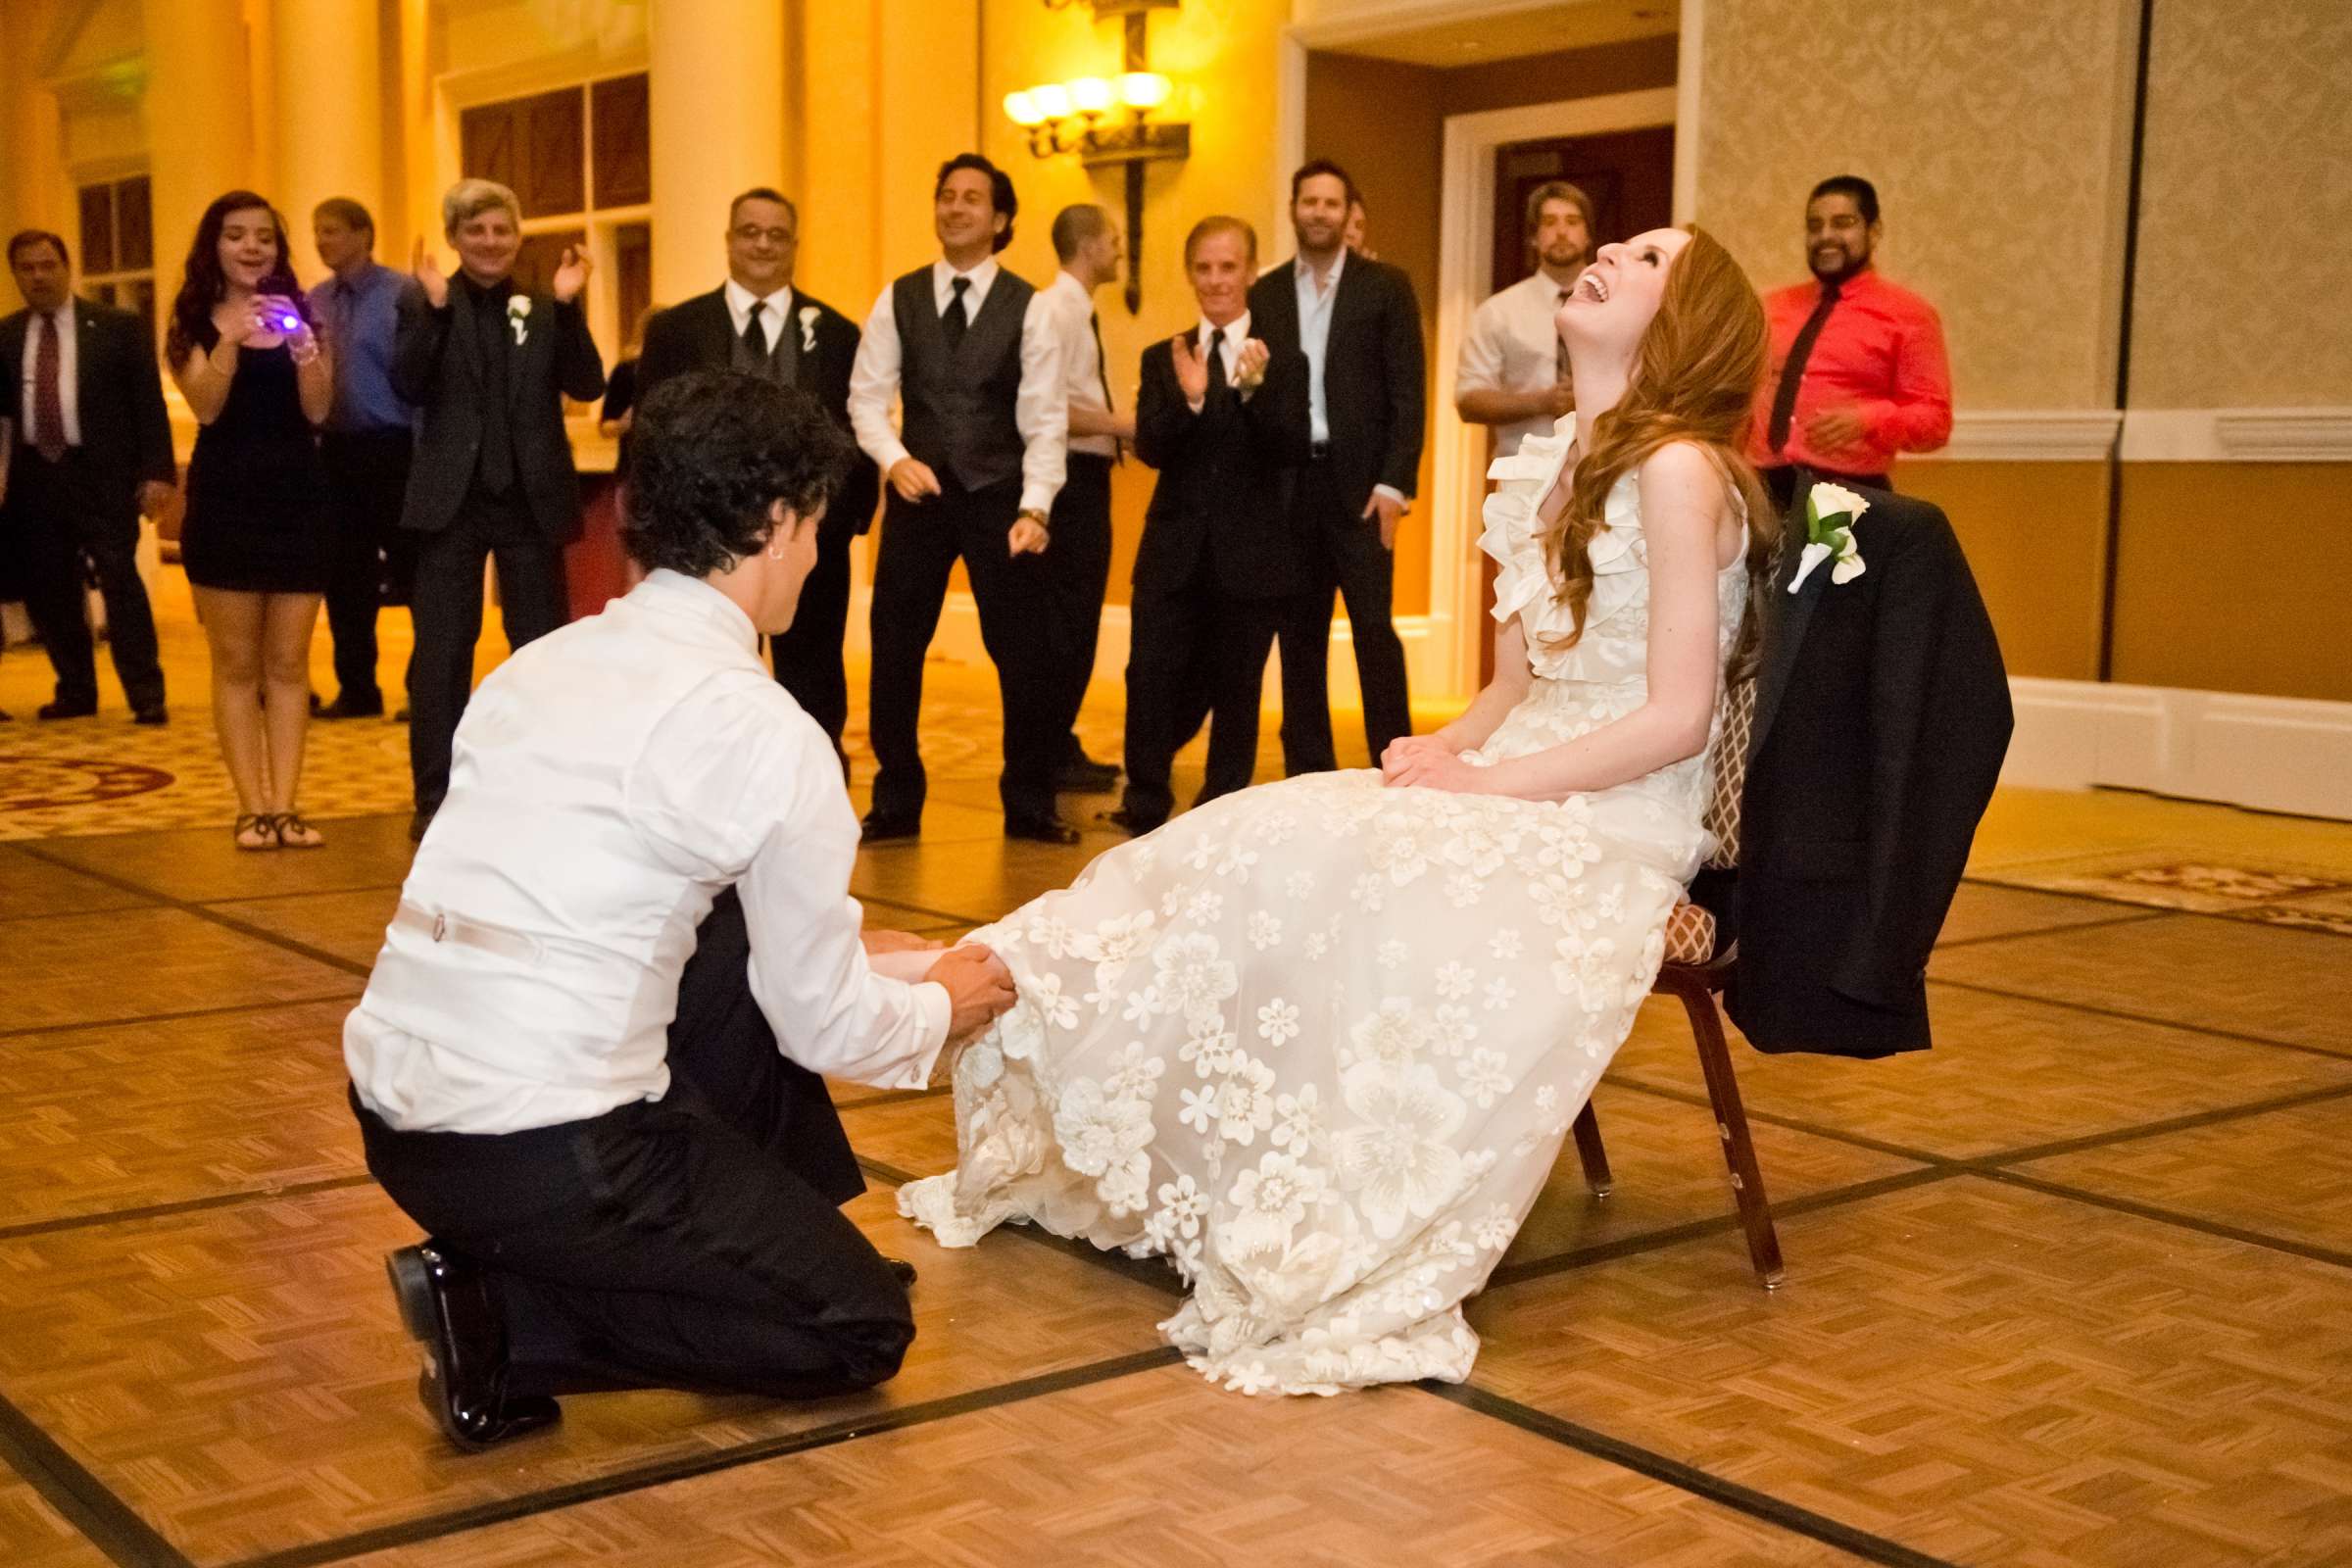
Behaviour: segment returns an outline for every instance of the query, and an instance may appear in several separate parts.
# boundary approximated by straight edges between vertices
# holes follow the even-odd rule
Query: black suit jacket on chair
[[[421,416],[402,519],[404,528],[438,533],[456,516],[473,482],[479,453],[484,388],[475,316],[457,297],[464,283],[452,278],[450,303],[436,311],[413,282],[401,295],[390,378],[401,396],[420,408]],[[551,538],[564,539],[577,528],[580,516],[579,490],[561,398],[590,401],[606,389],[602,362],[581,309],[535,293],[522,344],[506,332],[510,425],[517,483],[534,520]]]
[[[1220,591],[1237,598],[1273,598],[1307,592],[1314,550],[1294,525],[1289,501],[1297,465],[1306,455],[1298,433],[1305,427],[1306,362],[1296,352],[1270,360],[1265,380],[1247,400],[1229,385],[1212,385],[1199,415],[1192,411],[1175,373],[1172,345],[1163,339],[1147,348],[1142,360],[1135,445],[1139,459],[1159,471],[1132,575],[1136,588],[1174,592],[1190,581],[1205,554]]]
[[[1727,996],[1731,1015],[1757,1049],[1874,1057],[1931,1045],[1924,968],[1964,870],[1974,832],[1991,797],[2014,722],[2006,676],[1992,626],[1957,539],[1938,508],[1882,490],[1857,490],[1871,504],[1852,531],[1866,570],[1845,584],[1834,584],[1825,560],[1793,596],[1786,592],[1800,558],[1809,475],[1800,475],[1778,578],[1771,593],[1742,813],[1738,884],[1738,962]]]
[[[732,363],[734,332],[722,286],[659,314],[648,328],[637,374],[639,402],[664,379],[696,369],[726,369]],[[794,289],[792,318],[785,323],[798,354],[795,386],[811,394],[845,433],[853,432],[847,408],[850,380],[861,335],[858,326],[834,308]],[[826,512],[823,528],[860,534],[870,529],[879,494],[879,475],[871,459],[857,451],[845,480]],[[813,348],[804,349],[799,313],[808,307],[818,312],[811,325]]]
[[[1419,310],[1410,278],[1398,269],[1349,253],[1342,263],[1327,344],[1324,386],[1332,464],[1350,515],[1360,512],[1376,485],[1387,484],[1408,499],[1415,495],[1424,438],[1426,369]],[[1279,357],[1301,352],[1295,260],[1258,278],[1249,295],[1252,331]],[[1301,397],[1295,412],[1297,440],[1303,446],[1309,436],[1310,405]]]
[[[131,313],[76,298],[72,304],[76,359],[74,387],[61,387],[61,395],[75,402],[82,455],[106,485],[105,505],[123,517],[135,515],[137,487],[150,479],[172,484],[176,476],[172,437],[153,342],[143,322]],[[22,310],[0,320],[0,416],[13,421],[17,446],[29,447],[28,410],[22,408],[23,378],[28,354],[30,312]]]

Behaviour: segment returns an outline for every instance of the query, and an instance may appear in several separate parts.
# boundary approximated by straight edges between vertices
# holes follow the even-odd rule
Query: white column
[[[277,188],[269,191],[290,224],[296,270],[307,280],[323,276],[311,242],[311,215],[318,202],[334,195],[358,199],[382,222],[385,201],[380,29],[376,0],[279,0],[273,11],[271,47],[276,133]]]
[[[742,189],[760,184],[782,186],[786,179],[785,7],[772,0],[652,0],[649,18],[650,126],[653,202],[653,290],[656,300],[673,303],[710,288],[723,274],[727,202]]]
[[[255,160],[247,36],[241,0],[143,0],[147,75],[144,104],[148,140],[159,304],[170,301],[178,286],[181,264],[203,211],[215,197],[253,182]]]

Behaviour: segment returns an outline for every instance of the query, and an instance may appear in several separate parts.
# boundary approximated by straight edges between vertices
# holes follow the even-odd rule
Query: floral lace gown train
[[[1543,1187],[1561,1142],[1625,1035],[1660,965],[1666,918],[1708,846],[1700,820],[1709,785],[1704,755],[1619,787],[1555,804],[1383,786],[1376,770],[1313,774],[1226,796],[1099,858],[1068,889],[1047,894],[972,936],[999,951],[1016,978],[1019,1000],[956,1068],[957,1170],[903,1188],[899,1207],[948,1246],[968,1246],[1007,1219],[1175,1263],[1193,1294],[1162,1329],[1201,1372],[1243,1392],[1320,1393],[1390,1381],[1466,1378],[1478,1346],[1459,1304],[1485,1282]],[[1490,763],[1549,748],[1632,711],[1644,701],[1648,586],[1636,482],[1630,474],[1608,496],[1585,638],[1563,653],[1545,647],[1568,629],[1537,535],[1536,507],[1567,463],[1567,429],[1495,464],[1482,545],[1499,564],[1495,616],[1523,619],[1536,680],[1472,762]],[[1722,651],[1728,655],[1745,601],[1738,564],[1719,575]]]

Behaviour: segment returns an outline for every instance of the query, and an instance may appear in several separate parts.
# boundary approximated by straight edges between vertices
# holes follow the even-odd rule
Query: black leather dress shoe
[[[1080,840],[1079,830],[1055,815],[1008,816],[1005,823],[1005,837],[1061,846],[1076,845]]]
[[[543,1396],[512,1396],[507,1395],[508,1346],[505,1327],[477,1266],[430,1241],[390,1253],[386,1265],[405,1327],[424,1348],[425,1363],[418,1384],[420,1397],[454,1445],[476,1451],[553,1425],[562,1418],[557,1400]]]
[[[1099,820],[1135,836],[1142,836],[1157,829],[1168,819],[1164,816],[1149,817],[1123,808],[1100,813]]]
[[[36,717],[43,721],[80,718],[94,715],[98,710],[95,700],[84,703],[66,702],[61,700],[42,705],[36,711]]]
[[[911,1288],[917,1281],[917,1271],[911,1262],[900,1258],[885,1256],[883,1261],[904,1288]]]
[[[132,722],[144,726],[163,726],[170,722],[169,710],[163,703],[157,703],[135,710]]]
[[[1063,763],[1057,771],[1055,785],[1057,791],[1065,793],[1103,793],[1115,788],[1121,776],[1120,769],[1115,765],[1079,757]]]
[[[920,813],[873,811],[864,817],[861,824],[861,840],[868,843],[914,838],[920,836]]]
[[[339,694],[334,702],[314,710],[314,716],[323,721],[381,716],[384,710],[380,697],[373,700],[355,700],[349,693]]]

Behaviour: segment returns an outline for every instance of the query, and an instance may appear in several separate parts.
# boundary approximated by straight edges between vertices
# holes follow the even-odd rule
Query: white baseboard
[[[2278,811],[2352,820],[2352,704],[2166,688],[2019,677],[2010,682],[2018,722],[2001,779],[2006,784],[2050,788],[2121,787]]]

